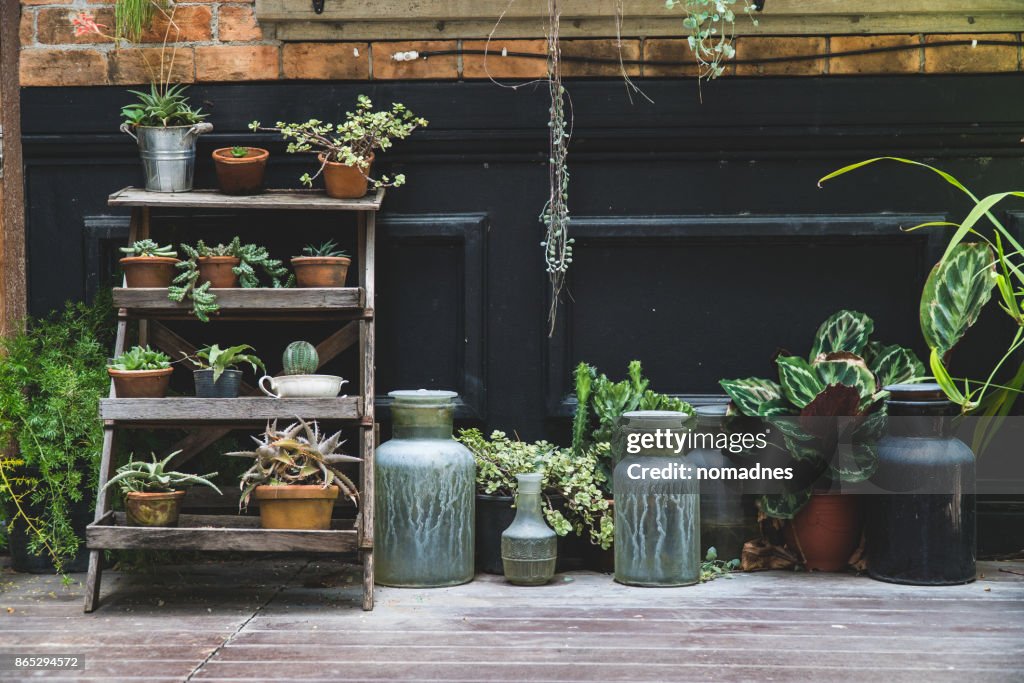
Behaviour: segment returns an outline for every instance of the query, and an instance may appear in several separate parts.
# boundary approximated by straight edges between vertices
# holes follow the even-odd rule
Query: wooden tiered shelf
[[[319,399],[275,399],[262,396],[254,387],[243,384],[241,397],[234,399],[206,399],[187,397],[152,399],[118,398],[112,384],[109,398],[101,400],[99,416],[105,426],[95,521],[86,529],[90,558],[84,610],[93,612],[99,601],[103,549],[138,549],[275,552],[360,553],[363,566],[363,608],[373,608],[374,570],[373,554],[374,400],[374,285],[375,217],[385,194],[381,189],[361,199],[337,200],[315,191],[270,190],[255,197],[231,197],[209,189],[175,194],[154,193],[129,187],[110,195],[108,205],[133,207],[128,242],[150,237],[151,211],[163,209],[287,210],[356,212],[358,286],[339,288],[277,289],[214,289],[220,309],[209,324],[222,320],[337,320],[337,329],[317,345],[321,366],[354,346],[359,354],[359,381],[344,386],[358,395]],[[330,531],[262,530],[257,516],[225,515],[182,515],[176,528],[143,528],[127,526],[123,514],[112,510],[110,492],[103,489],[114,470],[113,450],[119,428],[189,428],[187,436],[169,450],[182,452],[171,464],[177,467],[235,427],[262,423],[268,420],[293,420],[297,418],[348,422],[358,431],[361,462],[359,512],[355,522],[335,521]],[[115,356],[125,351],[128,321],[138,324],[139,343],[155,346],[176,358],[194,354],[197,347],[160,322],[191,318],[191,304],[170,302],[166,289],[115,288],[113,305],[119,310]]]

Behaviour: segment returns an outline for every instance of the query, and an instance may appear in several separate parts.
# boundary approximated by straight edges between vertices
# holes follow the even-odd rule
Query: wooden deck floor
[[[41,672],[44,678],[65,680],[228,681],[314,680],[329,681],[657,681],[872,681],[903,682],[1024,681],[1024,562],[981,563],[979,581],[966,587],[920,588],[890,585],[855,576],[773,572],[742,575],[681,589],[638,589],[616,585],[608,576],[583,572],[560,575],[550,586],[518,589],[487,575],[466,586],[435,590],[378,589],[375,612],[361,611],[357,571],[320,559],[261,560],[163,568],[152,574],[105,573],[103,605],[95,614],[82,615],[82,577],[68,590],[52,577],[31,577],[0,570],[0,654],[73,654],[85,657],[86,669],[77,673]],[[28,674],[0,668],[1,680],[26,680]]]

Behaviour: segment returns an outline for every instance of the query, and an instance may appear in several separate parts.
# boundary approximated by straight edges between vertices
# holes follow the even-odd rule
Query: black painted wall
[[[693,81],[647,81],[640,84],[654,103],[629,98],[619,80],[569,83],[576,116],[571,155],[571,205],[578,242],[567,303],[554,338],[545,336],[546,290],[537,217],[546,197],[546,89],[501,89],[489,83],[260,84],[193,87],[192,100],[202,102],[217,130],[201,142],[196,186],[214,185],[209,152],[217,146],[256,141],[272,147],[271,185],[294,186],[309,160],[284,155],[281,145],[246,131],[248,120],[337,119],[362,91],[379,103],[398,100],[432,121],[430,127],[386,156],[389,169],[406,173],[410,183],[386,198],[379,261],[378,391],[423,386],[458,389],[466,398],[462,416],[530,438],[561,432],[571,367],[582,358],[620,375],[631,358],[641,359],[657,390],[680,394],[718,393],[717,378],[766,373],[777,346],[804,352],[819,321],[841,306],[863,310],[875,317],[878,339],[921,346],[915,313],[920,287],[943,242],[942,235],[902,234],[898,227],[967,213],[964,200],[935,177],[900,165],[867,170],[818,190],[816,179],[841,165],[883,153],[928,160],[959,176],[980,194],[1024,185],[1024,82],[1020,75],[999,76],[794,79],[727,79],[705,86],[701,105]],[[25,89],[22,103],[27,185],[30,307],[36,315],[85,294],[104,270],[101,263],[123,231],[124,218],[104,205],[110,191],[141,181],[134,143],[117,132],[117,109],[130,98],[119,88]],[[253,217],[205,216],[195,225],[173,215],[162,224],[172,235],[241,232],[270,244],[282,258],[294,253],[300,225],[315,237],[336,233],[349,240],[350,229],[294,213]],[[1002,338],[991,324],[974,334],[962,358],[995,351]],[[1024,205],[1011,221],[1024,226]]]

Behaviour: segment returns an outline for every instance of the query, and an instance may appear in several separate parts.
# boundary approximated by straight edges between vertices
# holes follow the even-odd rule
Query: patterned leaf
[[[967,331],[976,321],[983,307],[990,299],[995,282],[996,268],[995,257],[990,247],[983,243],[960,243],[933,268],[926,282],[922,295],[920,309],[920,319],[923,336],[930,348],[938,350],[939,355],[943,355],[955,346]]]
[[[878,457],[873,443],[858,443],[840,442],[837,447],[830,462],[830,475],[833,480],[851,483],[866,481],[875,473],[878,465]]]
[[[770,517],[781,519],[791,519],[807,504],[811,496],[811,488],[793,493],[766,495],[760,499],[760,506],[763,513]]]
[[[839,384],[855,388],[863,401],[870,402],[871,398],[877,390],[876,380],[874,375],[862,358],[851,353],[832,353],[820,355],[818,360],[813,363],[813,367],[824,386]]]
[[[781,356],[776,361],[779,369],[782,388],[787,398],[798,407],[803,408],[814,399],[825,387],[809,363],[796,356]]]
[[[820,354],[844,351],[860,355],[864,349],[873,330],[874,324],[870,317],[860,312],[848,310],[841,310],[829,317],[819,328],[816,334],[810,357],[812,360]]]
[[[881,387],[907,382],[913,379],[923,377],[926,372],[923,364],[912,350],[895,344],[879,348],[869,362],[869,366],[876,376]]]
[[[781,386],[769,380],[757,378],[745,378],[747,379],[721,380],[720,385],[729,396],[735,406],[741,414],[753,417],[761,415],[762,406],[771,402],[781,399],[783,395]]]

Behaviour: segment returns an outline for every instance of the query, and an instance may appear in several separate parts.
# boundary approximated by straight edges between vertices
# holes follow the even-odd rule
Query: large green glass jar
[[[700,524],[699,485],[695,469],[684,457],[686,449],[677,449],[679,437],[685,436],[687,415],[672,411],[637,411],[624,414],[620,421],[617,445],[626,452],[615,454],[619,461],[613,473],[614,501],[614,577],[619,583],[642,586],[678,586],[696,584],[700,577]]]
[[[474,575],[474,529],[475,461],[470,451],[452,438],[455,393],[446,391],[391,391],[393,438],[377,448],[375,458],[375,543],[376,578],[381,585],[416,588],[449,586],[470,582]]]
[[[541,585],[550,581],[555,572],[557,557],[557,536],[544,519],[541,507],[542,474],[538,473],[517,474],[516,516],[512,524],[501,535],[501,553],[505,578],[515,585]]]

